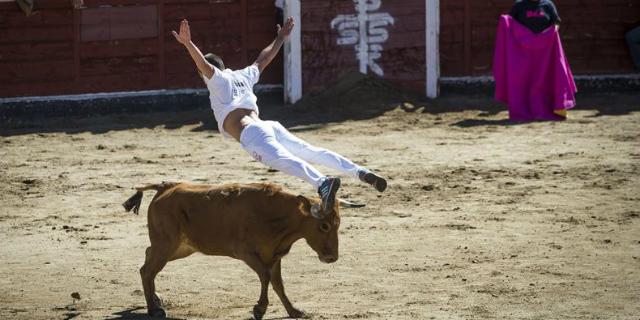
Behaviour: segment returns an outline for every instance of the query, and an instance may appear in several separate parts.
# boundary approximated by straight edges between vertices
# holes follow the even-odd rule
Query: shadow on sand
[[[104,320],[148,320],[155,319],[147,315],[145,307],[134,307],[136,308],[131,308],[120,311],[112,314],[104,318]],[[167,317],[166,320],[187,320],[184,318],[179,318]]]
[[[507,119],[466,119],[452,124],[452,126],[462,127],[462,128],[482,126],[506,126],[522,124],[522,122],[513,122]]]
[[[434,114],[475,110],[483,111],[478,115],[451,125],[461,127],[468,127],[497,125],[499,126],[520,124],[506,119],[483,119],[508,110],[505,106],[487,95],[446,95],[434,100],[424,99],[414,93],[406,93],[378,80],[367,78],[356,78],[356,83],[340,83],[326,92],[303,100],[295,105],[284,105],[281,92],[273,92],[260,95],[259,103],[262,119],[279,121],[286,127],[295,127],[292,131],[309,131],[321,128],[327,124],[355,120],[365,120],[378,117],[391,110],[399,108],[408,113],[425,113]],[[175,129],[185,126],[193,126],[192,131],[214,132],[218,129],[212,112],[206,104],[186,111],[160,112],[134,112],[105,115],[59,117],[34,120],[21,118],[0,120],[0,136],[8,136],[35,133],[53,133],[62,132],[70,134],[85,132],[97,134],[115,131],[163,126],[169,129]],[[593,117],[623,115],[640,111],[640,93],[583,93],[578,96],[578,103],[575,110],[595,110]],[[412,108],[405,108],[407,101]]]
[[[147,315],[145,307],[135,307],[116,312],[112,314],[105,317],[104,320],[149,320],[156,319],[158,318],[153,318]],[[281,320],[292,319],[286,316],[274,316],[272,317],[268,317],[262,318],[265,320]],[[187,320],[184,318],[166,317],[165,320]],[[250,320],[254,319],[252,316],[248,315],[241,319]],[[73,317],[80,315],[78,314],[74,315]],[[308,314],[308,316],[313,316],[312,314]],[[73,319],[71,318],[65,318],[68,319]],[[249,312],[246,313],[249,314]]]

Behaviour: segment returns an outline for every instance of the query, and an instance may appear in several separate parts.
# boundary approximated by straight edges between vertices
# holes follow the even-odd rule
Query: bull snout
[[[338,256],[337,255],[329,254],[322,254],[324,255],[319,255],[319,259],[324,263],[333,263],[337,261],[338,260]]]

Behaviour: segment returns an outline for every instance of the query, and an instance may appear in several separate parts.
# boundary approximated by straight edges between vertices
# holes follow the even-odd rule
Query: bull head
[[[338,230],[340,223],[339,208],[337,204],[330,212],[323,212],[320,205],[317,201],[313,201],[303,196],[298,196],[300,202],[300,209],[309,217],[304,224],[303,236],[311,248],[318,254],[318,258],[323,262],[330,263],[337,261],[338,257]]]

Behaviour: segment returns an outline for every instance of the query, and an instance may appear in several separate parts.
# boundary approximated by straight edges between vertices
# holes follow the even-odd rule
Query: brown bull
[[[293,243],[303,237],[322,262],[331,263],[338,260],[338,231],[340,219],[337,203],[331,212],[325,215],[320,213],[318,201],[284,192],[279,187],[269,184],[235,184],[219,186],[164,182],[137,188],[138,192],[124,203],[125,209],[137,213],[142,199],[142,191],[157,190],[148,210],[148,226],[151,245],[146,250],[146,260],[140,271],[149,315],[153,317],[167,317],[155,292],[154,279],[167,262],[186,257],[195,252],[201,252],[208,255],[229,256],[243,261],[258,274],[261,284],[260,298],[253,309],[254,318],[261,319],[268,306],[268,286],[270,282],[291,318],[303,317],[304,313],[293,306],[285,294],[281,273],[281,258],[288,253]]]

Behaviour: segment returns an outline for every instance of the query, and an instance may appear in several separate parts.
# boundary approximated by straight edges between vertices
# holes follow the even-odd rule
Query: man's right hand
[[[187,20],[183,19],[181,22],[180,27],[180,33],[175,32],[177,31],[172,31],[172,33],[178,42],[184,45],[186,45],[190,43],[191,42],[191,38],[189,25]]]

